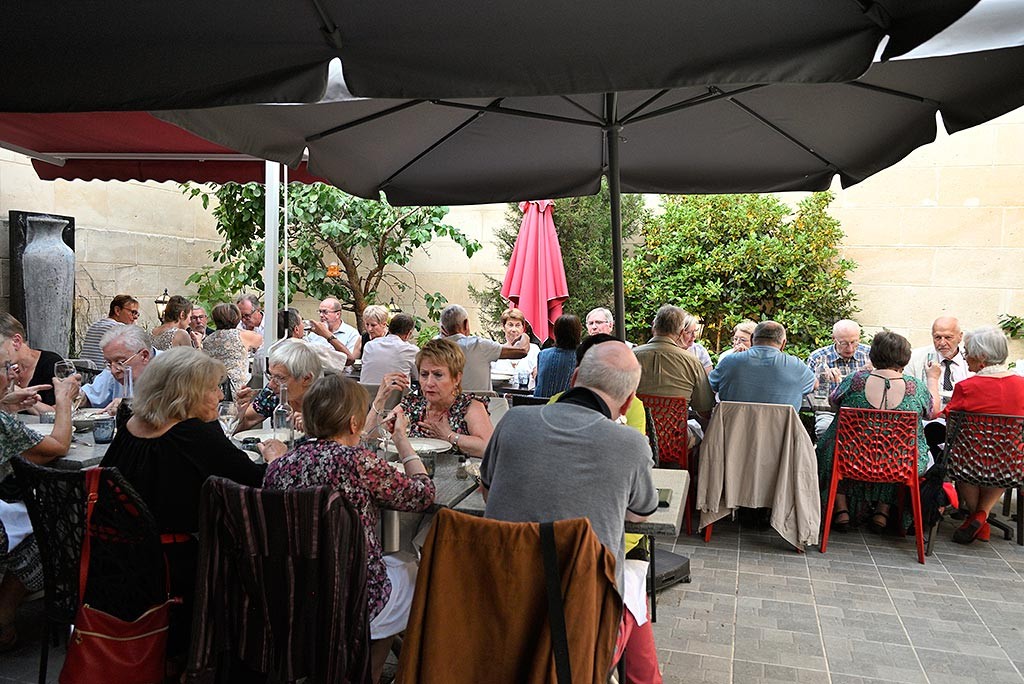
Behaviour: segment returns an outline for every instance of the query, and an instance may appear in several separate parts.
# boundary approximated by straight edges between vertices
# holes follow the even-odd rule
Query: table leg
[[[651,623],[657,622],[656,601],[656,588],[655,584],[656,580],[655,569],[655,540],[653,535],[647,535],[649,550],[649,569],[648,586],[651,604]]]

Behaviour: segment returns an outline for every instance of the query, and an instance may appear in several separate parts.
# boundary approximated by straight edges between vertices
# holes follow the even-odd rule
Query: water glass
[[[77,369],[73,363],[69,360],[64,359],[54,364],[54,373],[55,377],[62,380],[71,377],[77,373]]]
[[[218,406],[218,420],[226,436],[230,437],[234,432],[238,422],[237,405],[232,401],[221,401]]]
[[[98,418],[94,421],[93,434],[95,444],[103,444],[110,443],[114,437],[115,421],[115,417],[105,417],[103,418]]]

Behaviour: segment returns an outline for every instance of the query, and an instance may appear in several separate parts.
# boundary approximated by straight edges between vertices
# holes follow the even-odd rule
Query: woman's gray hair
[[[752,337],[757,324],[753,321],[748,319],[744,319],[735,326],[733,332],[744,332]]]
[[[269,359],[269,365],[280,365],[285,367],[291,377],[298,380],[308,376],[315,380],[323,376],[323,365],[317,353],[310,348],[309,343],[299,339],[288,339],[278,343],[271,352]]]
[[[100,348],[103,349],[111,343],[117,341],[121,341],[130,352],[137,352],[143,349],[148,349],[152,350],[153,342],[151,335],[142,328],[136,325],[118,325],[104,334],[100,341]]]
[[[964,345],[966,355],[981,360],[984,366],[1000,365],[1006,362],[1008,355],[1008,344],[1005,332],[994,326],[985,326],[966,333]]]
[[[370,305],[363,310],[363,318],[364,322],[368,320],[375,321],[379,323],[387,323],[388,319],[388,311],[386,307],[379,305]]]
[[[226,374],[224,365],[206,354],[190,347],[173,347],[158,355],[147,365],[146,372],[139,377],[135,385],[136,395],[132,405],[133,414],[154,427],[160,427],[173,420],[180,421],[195,416],[195,411],[203,402],[205,393],[216,389]]]

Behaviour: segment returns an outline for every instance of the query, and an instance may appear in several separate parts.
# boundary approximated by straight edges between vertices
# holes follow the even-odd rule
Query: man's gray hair
[[[614,316],[612,312],[607,308],[602,307],[598,307],[593,309],[587,314],[586,318],[588,321],[592,314],[600,314],[606,322],[610,323],[614,323]]]
[[[269,365],[280,365],[284,366],[292,378],[299,380],[308,376],[315,380],[323,376],[323,366],[319,356],[303,339],[286,339],[276,344],[270,354]]]
[[[843,330],[847,330],[856,331],[859,338],[861,329],[860,325],[856,322],[850,319],[842,319],[833,324],[832,333],[833,337],[838,334]]]
[[[442,311],[440,318],[440,323],[442,334],[448,336],[461,331],[465,322],[468,320],[468,313],[465,308],[457,304],[451,304]]]
[[[964,345],[966,355],[973,357],[982,361],[984,366],[999,365],[1005,363],[1008,356],[1008,344],[1005,332],[994,326],[985,326],[966,333]]]
[[[638,388],[641,372],[639,364],[632,355],[626,357],[634,362],[625,366],[609,358],[618,354],[623,344],[595,344],[583,357],[577,370],[576,385],[602,391],[618,402],[623,402]]]
[[[786,331],[783,325],[777,322],[770,320],[759,322],[755,328],[752,337],[752,341],[762,340],[774,342],[780,345],[786,340]]]
[[[145,330],[141,327],[136,325],[118,325],[104,334],[100,341],[100,348],[104,349],[110,344],[116,341],[122,342],[128,351],[137,352],[143,349],[148,349],[152,350],[153,344],[152,336]]]
[[[238,296],[235,303],[239,304],[244,301],[248,301],[253,306],[254,311],[261,310],[261,306],[259,297],[255,294],[247,293]]]
[[[659,308],[655,316],[652,326],[652,330],[655,335],[664,336],[673,336],[679,334],[684,328],[686,317],[690,315],[682,308],[672,305],[666,304]]]

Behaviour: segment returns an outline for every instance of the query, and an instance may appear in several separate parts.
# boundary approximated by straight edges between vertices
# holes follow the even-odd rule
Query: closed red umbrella
[[[501,291],[502,296],[520,309],[533,328],[534,333],[541,341],[553,336],[553,323],[562,313],[563,304],[568,298],[568,288],[559,244],[552,215],[554,204],[552,200],[533,200],[520,203],[524,216]]]

